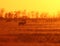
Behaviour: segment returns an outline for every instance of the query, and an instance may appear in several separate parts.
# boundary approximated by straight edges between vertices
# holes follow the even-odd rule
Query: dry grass
[[[23,19],[23,21],[26,21],[26,23],[20,21],[22,21],[22,19],[13,19],[7,20],[9,19],[4,19],[0,20],[0,46],[60,46],[60,20],[58,19],[48,19],[44,18],[46,19],[37,19],[39,20],[35,19],[25,19],[27,20]],[[23,25],[18,24],[21,22],[22,24]]]

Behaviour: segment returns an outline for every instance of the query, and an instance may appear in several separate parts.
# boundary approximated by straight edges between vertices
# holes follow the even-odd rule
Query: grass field
[[[60,19],[55,18],[53,19],[45,18],[41,19],[43,18],[39,19],[4,19],[0,20],[0,46],[60,46]]]

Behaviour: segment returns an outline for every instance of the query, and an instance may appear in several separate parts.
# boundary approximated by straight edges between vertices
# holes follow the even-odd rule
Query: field
[[[38,19],[1,19],[0,22],[0,46],[60,46],[60,19],[58,18],[53,18],[55,19],[51,18],[42,18]]]

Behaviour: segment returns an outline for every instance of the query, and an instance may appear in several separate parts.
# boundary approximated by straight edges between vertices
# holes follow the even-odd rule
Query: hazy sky
[[[22,10],[26,9],[28,11],[36,11],[43,12],[47,12],[51,13],[51,14],[56,12],[60,10],[60,0],[0,0],[0,8],[4,8],[8,11],[18,10]]]

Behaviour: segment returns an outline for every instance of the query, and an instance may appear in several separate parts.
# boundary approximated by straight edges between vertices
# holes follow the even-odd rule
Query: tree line
[[[7,12],[6,13],[4,9],[0,9],[0,18],[31,18],[29,17],[34,18],[47,18],[49,14],[47,13],[41,13],[41,14],[38,12],[33,12],[35,11],[28,12],[25,10],[21,11],[23,12],[19,11]],[[58,14],[60,15],[59,12]]]

